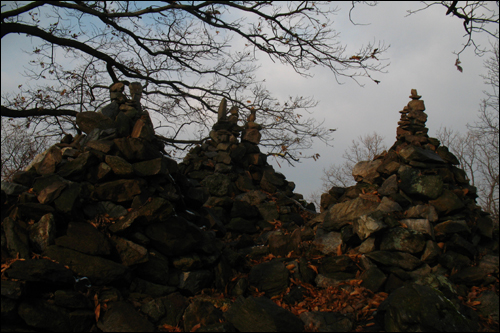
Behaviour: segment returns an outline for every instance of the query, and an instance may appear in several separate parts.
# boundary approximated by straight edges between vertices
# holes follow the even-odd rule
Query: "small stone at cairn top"
[[[417,94],[417,90],[415,89],[411,89],[411,96],[410,94],[409,98],[418,100],[419,98],[420,100],[421,96]]]

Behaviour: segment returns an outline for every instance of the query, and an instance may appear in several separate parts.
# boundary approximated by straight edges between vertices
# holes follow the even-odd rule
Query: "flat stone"
[[[113,331],[120,332],[151,332],[155,330],[155,326],[136,311],[133,305],[122,301],[112,302],[107,304],[107,310],[97,323],[98,328],[105,332]]]
[[[444,184],[442,178],[437,175],[420,175],[420,171],[416,169],[407,167],[400,171],[400,175],[401,181],[399,184],[399,188],[409,195],[416,195],[425,198],[431,199],[435,199],[439,197],[443,192],[443,188]]]
[[[382,239],[380,246],[380,250],[385,251],[401,251],[411,253],[416,253],[421,252],[424,248],[426,243],[425,238],[422,233],[413,230],[409,230],[405,228],[400,227],[396,227],[391,229],[385,233]]]
[[[435,238],[434,233],[434,227],[433,227],[428,219],[404,219],[399,222],[405,225],[410,229],[416,231],[427,234],[433,239]]]
[[[389,332],[420,331],[449,332],[467,332],[474,331],[467,320],[441,292],[433,288],[416,284],[410,284],[402,287],[392,292],[386,300],[379,306],[378,311],[382,313],[384,320],[385,331]]]
[[[78,275],[87,277],[93,285],[106,285],[121,280],[128,280],[130,277],[130,272],[126,266],[116,263],[110,260],[99,257],[87,255],[74,250],[68,249],[54,245],[47,248],[47,249],[43,254],[48,257],[57,261],[62,264],[69,266],[70,269]]]
[[[113,127],[113,120],[101,113],[95,112],[79,112],[76,117],[76,122],[78,126],[84,133],[88,134],[96,128],[100,129],[104,129]]]
[[[353,229],[362,241],[367,238],[374,233],[387,227],[383,220],[383,215],[380,213],[371,213],[373,214],[363,215],[356,219],[353,223]]]
[[[442,194],[434,200],[430,200],[429,203],[430,204],[435,207],[435,208],[438,213],[446,215],[459,211],[465,207],[464,202],[452,191],[445,189]]]
[[[344,315],[339,313],[331,312],[309,311],[311,312],[304,312],[299,315],[300,319],[304,322],[306,328],[319,332],[349,332],[353,329],[353,324],[351,320]]]
[[[120,202],[132,200],[134,196],[140,194],[142,190],[145,186],[145,181],[141,179],[121,179],[115,181],[104,183],[97,186],[96,187],[94,192],[97,198],[105,201]]]
[[[109,255],[111,252],[111,247],[106,236],[89,223],[75,222],[70,222],[68,225],[67,234],[56,239],[54,244],[67,248],[91,255]]]
[[[304,323],[290,312],[280,307],[266,297],[262,297],[256,298],[252,297],[244,298],[241,295],[232,305],[231,307],[224,315],[227,321],[233,324],[239,332],[300,332],[304,330]]]
[[[38,201],[42,204],[48,204],[50,203],[60,195],[64,188],[66,188],[67,184],[66,182],[56,182],[54,183],[53,183],[41,190],[38,196]]]
[[[346,224],[355,220],[363,215],[367,215],[375,211],[378,207],[379,203],[359,197],[356,199],[336,204],[329,208],[325,216],[323,224],[323,229],[328,231],[333,230],[339,230]]]
[[[377,171],[378,167],[382,164],[382,160],[375,160],[373,161],[362,161],[357,163],[352,170],[352,174],[356,182],[360,182],[362,181],[367,183],[372,184],[381,176]]]
[[[260,291],[265,292],[267,296],[271,297],[280,293],[288,287],[288,282],[289,272],[282,260],[274,259],[273,260],[259,264],[253,267],[252,268],[249,275],[249,284],[255,286]]]
[[[338,248],[342,243],[342,236],[340,232],[333,231],[320,236],[316,236],[315,240],[313,241],[313,245],[320,251],[325,254],[329,255],[330,254],[336,254]]]
[[[122,176],[129,176],[133,174],[134,170],[134,169],[131,164],[122,158],[118,156],[106,155],[105,160],[106,164],[110,166],[115,175]]]
[[[405,160],[410,161],[428,162],[435,163],[446,163],[446,161],[433,151],[412,145],[409,145],[401,150],[399,153]]]
[[[387,266],[394,266],[402,268],[405,270],[409,271],[413,270],[422,263],[419,259],[408,253],[401,252],[383,251],[376,251],[365,254],[365,256],[375,261]]]

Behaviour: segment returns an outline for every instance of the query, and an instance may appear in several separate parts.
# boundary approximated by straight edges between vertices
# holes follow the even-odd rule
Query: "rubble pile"
[[[455,157],[426,133],[424,105],[414,90],[412,100],[402,112],[395,145],[385,154],[356,166],[352,174],[359,183],[349,188],[333,188],[322,197],[322,214],[317,214],[293,191],[295,186],[269,165],[259,147],[262,129],[253,110],[244,123],[240,121],[238,109],[222,101],[209,139],[189,152],[180,164],[169,157],[155,134],[148,112],[141,109],[141,85],[131,82],[129,98],[124,94],[125,84],[116,82],[110,89],[111,103],[97,112],[81,112],[75,121],[83,133],[65,138],[35,159],[26,171],[15,174],[11,183],[2,182],[2,330],[96,331],[309,331],[412,330],[469,331],[478,329],[478,323],[498,323],[498,234],[494,233],[490,218],[475,205],[475,189],[469,184]]]

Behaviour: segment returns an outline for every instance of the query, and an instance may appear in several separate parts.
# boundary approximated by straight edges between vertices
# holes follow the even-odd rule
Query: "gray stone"
[[[383,220],[383,215],[379,213],[371,213],[373,214],[363,215],[353,221],[353,229],[362,241],[367,238],[374,233],[387,227]]]
[[[473,331],[470,324],[467,320],[441,292],[429,287],[416,284],[410,284],[402,287],[392,292],[386,300],[379,307],[378,311],[383,313],[385,330],[389,332],[422,331],[445,332],[468,332]]]
[[[88,277],[92,284],[101,285],[109,284],[118,280],[125,280],[129,279],[129,269],[123,265],[114,262],[110,260],[99,257],[87,255],[73,250],[54,245],[48,247],[46,251],[43,254],[61,263],[61,264],[69,266],[72,271],[81,276]]]
[[[370,290],[375,293],[380,291],[387,278],[385,274],[381,270],[376,267],[371,267],[365,271],[360,275],[359,279],[362,280],[361,286]]]
[[[241,295],[224,315],[228,322],[232,323],[237,330],[241,332],[300,332],[304,330],[304,323],[290,312],[280,307],[269,299],[264,297],[255,298],[253,297],[243,298]]]
[[[54,244],[55,237],[56,233],[56,226],[55,222],[54,215],[50,213],[43,216],[38,222],[34,224],[29,227],[29,236],[30,240],[34,247],[34,250],[40,253],[44,251],[48,246]]]
[[[232,183],[229,177],[225,175],[221,174],[214,174],[207,177],[201,181],[201,184],[208,189],[211,195],[222,197],[222,196],[226,196],[229,194],[232,187]]]
[[[465,207],[464,202],[453,192],[449,190],[445,189],[441,195],[435,200],[428,201],[430,202],[428,203],[435,207],[436,211],[441,214],[446,215],[459,211]]]
[[[441,177],[437,175],[420,175],[419,170],[407,167],[400,169],[399,174],[400,172],[401,183],[399,183],[399,188],[409,195],[416,195],[424,198],[431,199],[435,199],[439,197],[443,192],[443,187],[444,183]]]
[[[26,191],[30,189],[29,188],[25,186],[13,183],[12,183],[1,181],[1,190],[5,192],[8,195],[13,196],[17,196]]]
[[[133,167],[135,174],[141,177],[157,175],[168,175],[169,173],[167,158],[163,157],[155,159],[136,163],[134,162]]]
[[[374,251],[369,253],[365,254],[366,257],[387,266],[394,266],[402,268],[405,270],[409,271],[413,270],[417,267],[422,263],[419,259],[408,253],[402,252],[380,251]]]
[[[384,181],[378,190],[378,193],[383,196],[385,196],[397,193],[398,191],[397,175],[393,174]]]
[[[352,170],[352,174],[356,182],[365,182],[370,184],[374,184],[378,179],[380,175],[377,171],[378,167],[382,164],[382,160],[376,160],[372,161],[362,161],[357,163]]]
[[[73,272],[64,266],[63,264],[54,262],[48,259],[42,259],[32,260],[16,260],[5,272],[6,276],[11,279],[17,279],[25,281],[36,282],[41,281],[56,284],[60,287],[72,285],[74,283]]]
[[[401,251],[411,253],[416,253],[421,252],[424,248],[426,243],[424,235],[421,233],[413,230],[409,230],[405,228],[397,227],[391,229],[385,233],[382,239],[380,246],[380,250],[385,251]]]
[[[363,215],[367,215],[375,211],[378,207],[379,203],[358,197],[356,199],[336,204],[329,208],[325,216],[323,224],[323,229],[330,231],[331,230],[339,230],[346,224],[355,220]]]
[[[216,308],[211,302],[202,300],[196,300],[187,307],[183,316],[184,324],[184,332],[191,332],[194,326],[199,325],[197,330],[204,331],[210,325],[217,324],[224,319],[222,311]]]
[[[249,276],[249,283],[254,286],[260,291],[265,292],[267,296],[271,297],[280,293],[288,287],[289,281],[288,282],[289,272],[282,260],[276,259],[270,260],[272,261],[262,263],[252,267]]]
[[[118,156],[106,155],[105,160],[106,164],[110,166],[115,175],[122,176],[126,177],[132,175],[134,171],[134,169],[131,164],[122,158]]]
[[[115,181],[104,183],[97,186],[96,187],[94,192],[97,198],[105,201],[120,202],[132,200],[134,196],[140,194],[142,190],[145,186],[145,181],[141,179],[121,179]]]
[[[349,332],[353,329],[353,324],[351,320],[342,314],[333,312],[328,312],[313,311],[309,312],[304,312],[299,315],[300,318],[308,329],[313,330],[319,332]]]
[[[433,163],[446,163],[446,161],[442,159],[439,155],[434,152],[433,151],[412,145],[409,145],[401,150],[399,153],[405,160],[410,161],[430,162]]]
[[[457,233],[463,233],[470,234],[471,232],[465,220],[449,220],[440,223],[434,226],[434,231],[436,236],[440,236],[448,234]]]
[[[97,164],[98,162],[97,158],[89,152],[85,152],[80,154],[77,158],[64,164],[57,172],[58,175],[66,179],[78,181],[83,180],[85,174],[90,167]]]
[[[105,332],[113,331],[114,332],[151,332],[155,330],[155,326],[137,312],[132,304],[121,301],[117,302],[112,302],[107,304],[107,310],[97,323],[98,328]]]
[[[55,305],[49,303],[49,302],[37,299],[37,300],[24,301],[19,306],[18,312],[20,317],[24,320],[24,322],[30,326],[48,331],[63,332],[67,332],[72,331],[67,310]]]
[[[89,134],[93,130],[97,128],[100,129],[104,129],[113,127],[113,120],[101,113],[95,112],[81,112],[77,114],[76,121],[77,125],[84,133]]]
[[[113,235],[111,239],[120,257],[122,264],[126,266],[130,266],[142,263],[148,261],[148,252],[146,248],[135,243],[129,240]]]
[[[438,215],[434,207],[431,205],[425,204],[427,205],[418,205],[410,207],[405,213],[406,217],[409,218],[420,218],[427,219],[431,222],[436,222],[438,219]]]
[[[9,217],[6,217],[2,223],[3,230],[5,233],[6,244],[9,255],[13,258],[20,257],[20,258],[29,259],[31,258],[30,253],[28,236],[25,231],[16,221]]]
[[[213,281],[213,275],[211,271],[207,270],[195,270],[197,271],[182,272],[179,278],[180,282],[178,287],[183,290],[188,292],[192,295],[195,295],[201,291],[202,289],[210,287]]]
[[[196,227],[181,217],[170,217],[167,223],[162,222],[150,224],[145,231],[146,236],[151,239],[152,245],[160,252],[167,256],[175,256],[187,254],[189,253],[197,247],[202,238],[200,229]]]
[[[116,102],[118,101],[114,101],[100,109],[98,112],[102,113],[105,116],[109,118],[113,119],[118,115],[119,111],[119,104]]]
[[[43,175],[54,173],[56,171],[56,167],[62,160],[62,153],[59,147],[55,146],[51,146],[47,151],[45,155],[41,161],[36,168],[38,174]]]
[[[434,228],[431,224],[428,219],[404,219],[399,222],[405,225],[410,229],[416,231],[427,234],[433,239],[435,238],[434,233]]]
[[[338,249],[338,247],[342,245],[342,236],[340,232],[333,231],[319,236],[317,234],[313,244],[318,250],[327,255],[336,254]]]
[[[42,189],[38,195],[38,201],[42,204],[48,204],[50,203],[60,195],[62,191],[66,188],[67,184],[66,182],[61,182],[57,181]]]

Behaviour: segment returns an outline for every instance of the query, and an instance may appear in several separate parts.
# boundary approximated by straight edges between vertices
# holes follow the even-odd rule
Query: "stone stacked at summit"
[[[426,322],[426,309],[411,308],[412,304],[438,297],[443,294],[458,307],[460,292],[468,287],[496,283],[498,276],[498,229],[494,235],[492,219],[476,204],[476,188],[470,185],[465,172],[457,167],[459,160],[435,139],[428,136],[424,103],[416,90],[412,89],[408,105],[403,108],[397,130],[395,143],[389,150],[369,161],[356,163],[352,173],[357,184],[346,189],[335,187],[322,196],[322,213],[310,222],[318,223],[315,242],[323,241],[319,237],[337,239],[336,245],[344,252],[359,256],[357,261],[365,270],[360,277],[363,281],[362,285],[374,291],[394,292],[379,309],[387,331],[404,331],[410,329],[428,330],[430,326],[440,331],[446,327],[453,331],[460,331],[462,326],[472,328],[458,317],[444,325],[438,322]],[[334,247],[325,247],[325,251],[336,252]],[[438,289],[442,294],[432,294]],[[412,321],[411,316],[421,319]],[[400,302],[411,298],[411,302]],[[403,285],[412,287],[400,289]]]

